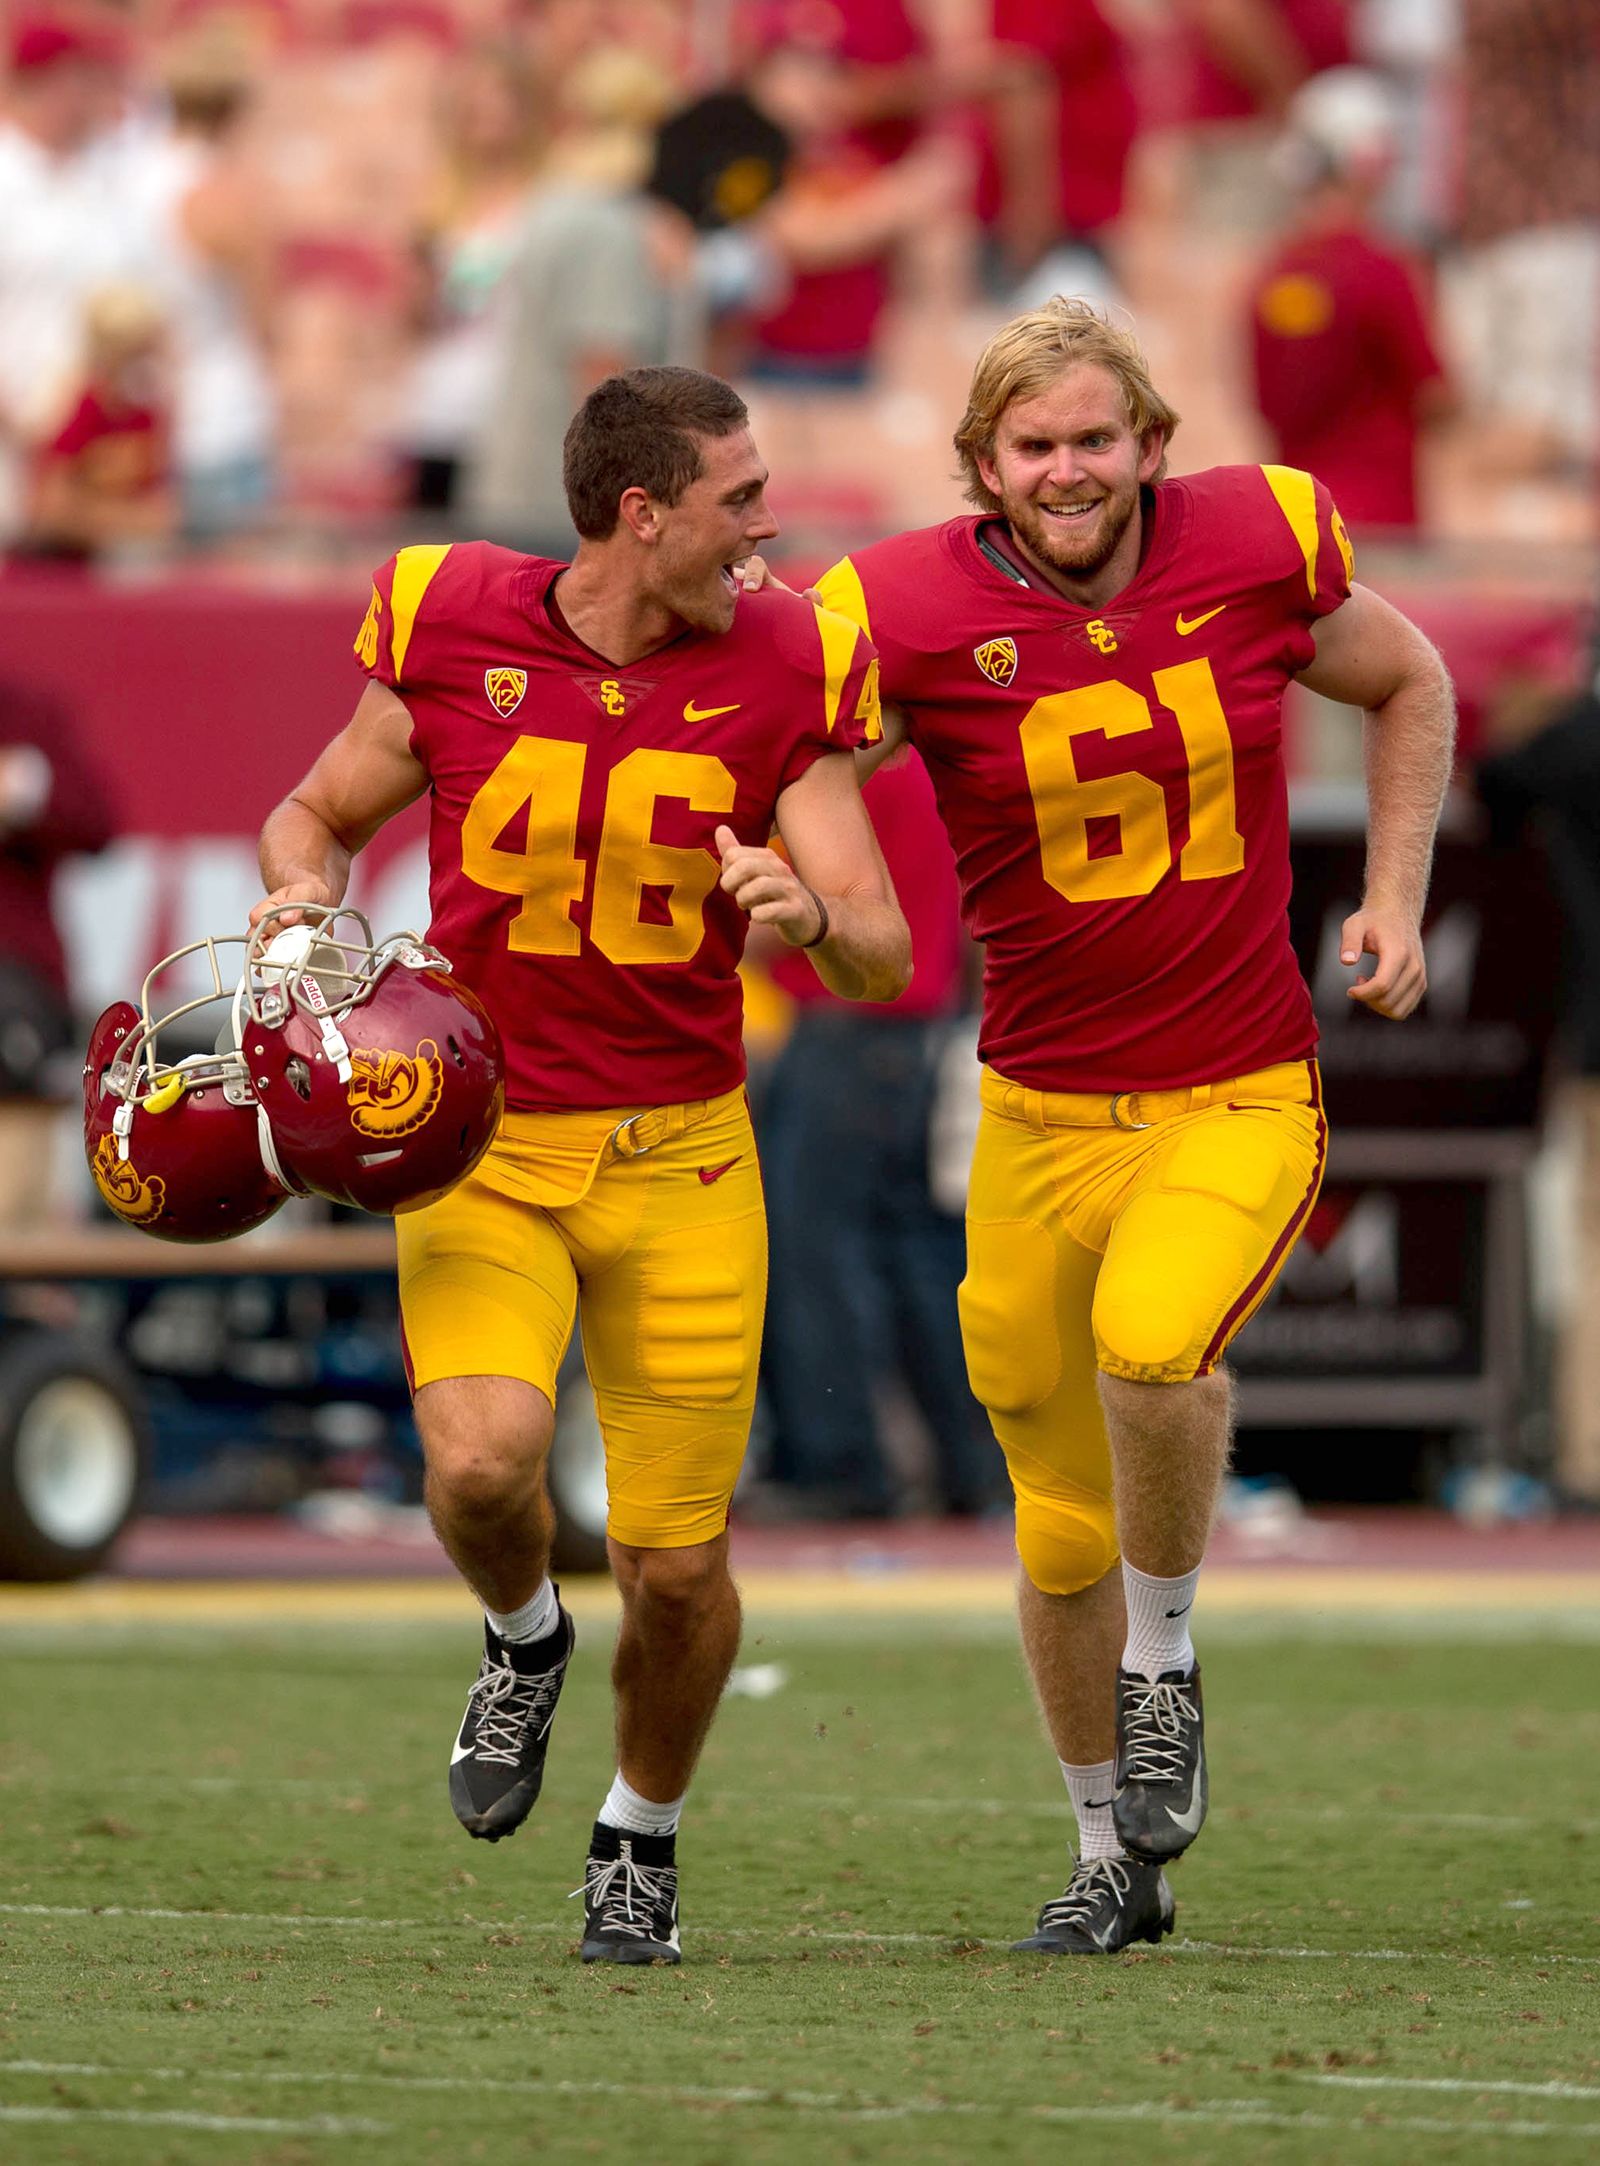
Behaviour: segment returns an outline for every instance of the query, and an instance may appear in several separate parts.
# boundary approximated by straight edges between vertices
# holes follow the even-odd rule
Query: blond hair
[[[1180,421],[1177,412],[1155,389],[1143,351],[1133,333],[1115,324],[1085,299],[1056,295],[1039,308],[1013,319],[992,338],[976,362],[966,411],[953,439],[969,501],[986,511],[1000,510],[1000,503],[983,481],[977,464],[979,456],[992,457],[997,427],[1006,408],[1015,400],[1036,397],[1070,367],[1089,363],[1105,369],[1118,382],[1130,428],[1140,437],[1157,428],[1168,442]],[[1156,478],[1166,471],[1164,457]]]

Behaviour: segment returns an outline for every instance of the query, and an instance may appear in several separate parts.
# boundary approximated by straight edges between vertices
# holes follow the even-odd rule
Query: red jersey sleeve
[[[418,545],[403,548],[375,572],[369,605],[354,644],[354,653],[367,674],[396,691],[406,688],[406,666],[428,593],[452,549],[451,545]]]
[[[791,694],[787,709],[792,730],[780,771],[779,789],[787,788],[818,758],[829,752],[850,751],[878,742],[882,735],[878,653],[858,621],[835,609],[803,602],[799,608],[784,607],[776,644],[779,657],[790,667]]]
[[[1349,598],[1354,574],[1354,555],[1345,526],[1327,488],[1306,471],[1283,466],[1264,465],[1258,470],[1290,536],[1290,545],[1279,544],[1288,560],[1281,583],[1288,614],[1311,621],[1329,614]]]

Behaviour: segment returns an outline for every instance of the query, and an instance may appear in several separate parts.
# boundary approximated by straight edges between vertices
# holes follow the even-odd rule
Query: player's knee
[[[613,1544],[613,1558],[617,1579],[625,1600],[645,1603],[657,1617],[688,1619],[717,1604],[729,1582],[726,1537],[682,1548],[650,1549]]]
[[[1099,1581],[1119,1558],[1110,1498],[1071,1500],[1018,1494],[1015,1534],[1021,1563],[1031,1583],[1043,1592],[1061,1595],[1077,1593]]]
[[[540,1484],[553,1430],[553,1411],[539,1392],[518,1391],[515,1421],[494,1418],[493,1411],[477,1404],[460,1404],[425,1390],[418,1394],[417,1411],[424,1446],[430,1501],[445,1504],[453,1515],[489,1518],[521,1504]]]
[[[475,1444],[458,1450],[429,1453],[427,1471],[430,1502],[446,1505],[454,1518],[491,1519],[516,1507],[539,1479],[537,1467],[530,1467],[523,1456],[496,1449],[491,1445]]]

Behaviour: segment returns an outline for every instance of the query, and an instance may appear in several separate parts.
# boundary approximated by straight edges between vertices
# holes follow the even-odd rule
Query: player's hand
[[[324,881],[306,881],[282,886],[266,896],[250,910],[248,924],[252,931],[269,912],[278,911],[282,913],[276,920],[277,929],[283,929],[304,922],[305,912],[296,906],[304,904],[332,908],[341,900]]]
[[[728,826],[719,824],[713,837],[724,866],[719,883],[756,924],[768,925],[790,946],[799,946],[816,936],[823,921],[818,900],[783,857],[769,848],[742,844]]]
[[[736,585],[741,592],[756,592],[764,589],[786,593],[797,592],[780,579],[761,555],[753,554],[737,567],[734,575]],[[804,598],[816,604],[820,603],[821,596],[816,589],[808,588],[801,591]]]
[[[1340,961],[1347,966],[1358,964],[1365,954],[1376,957],[1374,970],[1347,988],[1347,996],[1388,1019],[1401,1020],[1411,1014],[1425,994],[1427,984],[1426,965],[1419,925],[1405,910],[1380,906],[1364,906],[1345,921],[1342,927]]]

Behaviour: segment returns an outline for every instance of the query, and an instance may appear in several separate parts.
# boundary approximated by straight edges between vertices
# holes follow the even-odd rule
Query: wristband
[[[828,936],[830,924],[829,912],[821,896],[807,885],[806,891],[817,908],[819,919],[818,930],[811,938],[799,944],[802,949],[813,949],[820,945]]]

